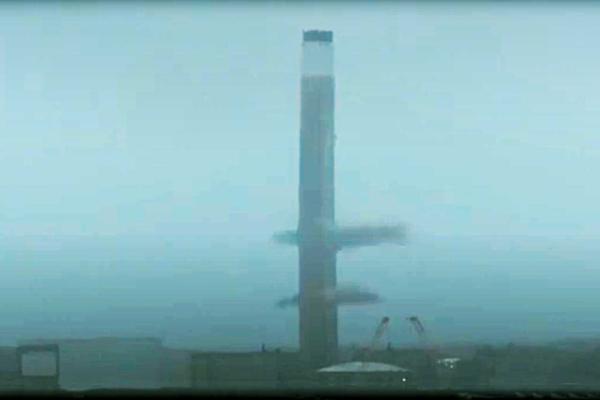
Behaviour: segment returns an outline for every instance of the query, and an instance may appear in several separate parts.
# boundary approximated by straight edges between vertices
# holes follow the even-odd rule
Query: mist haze
[[[371,6],[332,3],[277,5],[269,3],[80,4],[0,4],[0,296],[3,306],[0,343],[12,344],[20,338],[117,336],[124,335],[159,336],[174,347],[251,348],[297,345],[297,311],[274,309],[274,301],[298,290],[297,249],[272,243],[272,233],[297,227],[300,46],[302,29],[324,28],[336,31],[336,218],[340,225],[407,223],[410,232],[403,246],[384,245],[338,255],[338,279],[377,288],[385,303],[339,311],[341,343],[367,343],[380,317],[390,315],[390,340],[397,344],[418,342],[403,319],[416,313],[436,341],[480,341],[541,340],[598,335],[600,317],[593,313],[600,270],[597,246],[600,224],[596,209],[600,196],[593,172],[600,167],[599,58],[596,49],[598,6],[584,2],[572,7],[542,5],[381,3]]]

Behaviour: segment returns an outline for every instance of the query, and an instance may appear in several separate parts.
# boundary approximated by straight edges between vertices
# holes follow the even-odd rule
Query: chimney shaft
[[[301,98],[300,156],[298,245],[299,249],[299,305],[300,349],[307,362],[314,368],[322,367],[337,361],[338,334],[337,329],[337,308],[334,302],[327,302],[323,293],[336,288],[336,248],[332,234],[335,224],[334,201],[334,87],[333,60],[333,35],[331,31],[305,31],[303,37],[302,60]]]

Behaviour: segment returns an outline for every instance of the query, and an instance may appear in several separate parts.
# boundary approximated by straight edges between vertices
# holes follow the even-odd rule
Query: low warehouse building
[[[57,350],[56,361],[56,372],[58,376],[58,388],[66,390],[114,389],[144,389],[177,388],[190,388],[189,371],[189,353],[163,347],[160,339],[150,338],[109,338],[79,339],[39,340],[24,342],[19,349],[32,349],[45,346],[56,346]],[[26,370],[35,371],[27,374],[48,375],[45,371],[50,367],[50,362],[39,354],[33,357],[24,353]]]
[[[0,347],[0,391],[8,391],[20,388],[21,382],[20,380],[19,367],[16,347]]]
[[[413,378],[410,370],[393,365],[375,362],[368,362],[354,361],[324,368],[317,370],[317,375],[320,382],[328,386],[355,386],[366,387],[389,388],[409,388],[413,383]]]
[[[216,352],[201,352],[193,353],[191,357],[192,374],[192,387],[196,389],[237,388],[244,388],[271,389],[280,388],[295,380],[299,372],[299,366],[297,353],[292,353],[276,351],[265,351],[261,352],[246,352],[238,353]]]

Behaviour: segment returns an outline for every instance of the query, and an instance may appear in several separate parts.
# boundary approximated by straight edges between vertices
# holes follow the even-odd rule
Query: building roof
[[[438,359],[437,362],[440,363],[454,363],[460,361],[461,361],[461,359],[457,357],[451,357],[453,358],[448,358]]]
[[[21,346],[34,345],[63,344],[113,344],[136,343],[144,343],[157,345],[161,345],[162,343],[161,339],[152,337],[94,337],[90,338],[60,338],[34,339],[22,340],[17,343]]]
[[[389,364],[380,363],[374,362],[363,362],[358,361],[354,362],[351,362],[340,364],[335,365],[320,369],[316,372],[333,373],[360,373],[367,372],[371,373],[376,372],[408,372],[408,369],[403,368]]]

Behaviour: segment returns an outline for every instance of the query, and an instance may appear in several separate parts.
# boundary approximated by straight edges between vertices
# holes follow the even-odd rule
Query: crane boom
[[[371,342],[370,351],[373,351],[383,336],[385,332],[386,332],[389,325],[389,317],[385,316],[381,321],[377,327]]]
[[[364,359],[363,363],[370,359],[373,352],[388,328],[390,319],[387,316],[382,318],[376,329],[372,338],[371,343],[365,350],[367,350],[363,354]],[[366,367],[366,363],[363,365]]]
[[[425,329],[423,325],[417,316],[411,316],[406,319],[410,322],[417,333],[422,342],[426,342],[426,336]]]
[[[411,324],[418,335],[422,345],[429,357],[433,360],[438,357],[438,350],[436,345],[431,343],[431,342],[427,335],[424,327],[420,320],[417,316],[413,316],[406,318]]]

